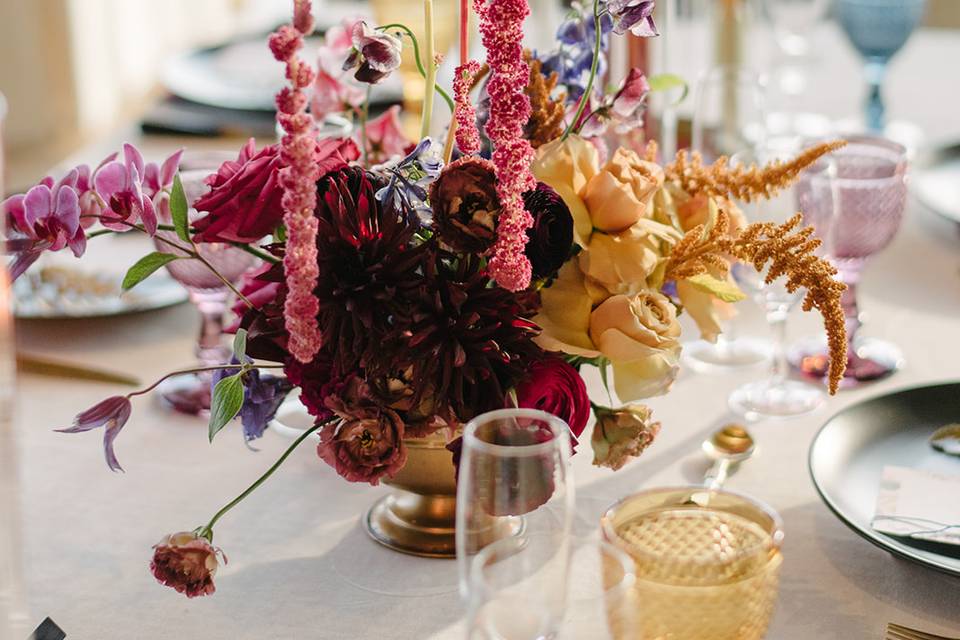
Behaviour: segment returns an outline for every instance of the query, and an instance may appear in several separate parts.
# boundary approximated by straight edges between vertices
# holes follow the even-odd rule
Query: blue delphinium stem
[[[868,84],[868,95],[865,108],[866,123],[869,130],[874,133],[882,133],[885,125],[885,107],[882,94],[882,89],[887,67],[887,60],[874,58],[868,60],[865,67],[865,74]]]

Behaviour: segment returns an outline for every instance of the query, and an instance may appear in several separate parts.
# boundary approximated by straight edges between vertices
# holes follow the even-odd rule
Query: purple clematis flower
[[[111,396],[76,416],[71,427],[55,430],[64,433],[76,433],[88,431],[98,427],[105,426],[103,441],[104,450],[107,463],[110,469],[114,471],[123,471],[117,460],[113,447],[113,443],[122,428],[131,416],[132,406],[128,396]]]
[[[392,34],[372,28],[363,21],[359,21],[354,26],[351,34],[353,47],[343,65],[344,71],[358,67],[354,77],[359,81],[371,84],[376,84],[400,66],[401,58],[401,40]]]
[[[244,401],[239,414],[243,428],[244,438],[247,442],[262,437],[267,425],[274,417],[280,405],[294,386],[284,377],[279,377],[268,374],[261,374],[258,369],[251,369],[243,375],[244,391]],[[213,372],[210,391],[223,379],[239,372],[238,369],[220,369]],[[235,357],[231,363],[238,363]]]
[[[182,157],[183,148],[171,155],[159,166],[155,163],[147,163],[144,168],[143,187],[145,196],[151,199],[154,207],[162,220],[170,220],[171,216],[169,203],[170,191]]]
[[[608,0],[607,8],[615,23],[614,31],[621,35],[629,31],[633,34],[640,37],[653,37],[659,35],[653,16],[655,5],[655,0]]]
[[[126,231],[135,223],[142,222],[147,232],[151,235],[155,234],[158,222],[153,202],[143,191],[143,179],[145,175],[145,166],[141,153],[130,144],[123,144],[124,162],[111,161],[98,170],[94,177],[95,188],[106,204],[106,208],[101,215],[101,223],[107,228],[118,231]]]

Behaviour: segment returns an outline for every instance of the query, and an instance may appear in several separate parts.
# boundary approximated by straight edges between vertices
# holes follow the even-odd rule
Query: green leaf
[[[663,92],[678,88],[682,88],[680,96],[673,102],[671,106],[675,106],[680,103],[687,97],[689,90],[689,86],[683,78],[674,74],[665,73],[651,76],[647,78],[651,92]]]
[[[182,257],[174,254],[159,252],[152,252],[142,258],[129,269],[124,277],[121,286],[122,290],[126,291],[132,288],[144,280],[157,270],[167,264]]]
[[[188,204],[179,174],[175,175],[170,197],[170,209],[173,222],[177,236],[184,242],[190,242],[188,216]]]
[[[686,281],[695,287],[726,302],[736,302],[745,299],[746,295],[734,284],[727,280],[722,280],[714,277],[706,273],[702,273],[685,279]]]
[[[599,370],[601,381],[609,399],[612,404],[612,396],[609,385],[608,376],[608,370],[610,362],[607,358],[603,358],[603,361],[597,365]]]
[[[237,373],[219,381],[214,388],[212,396],[209,423],[209,438],[211,442],[216,434],[240,412],[244,399],[244,389],[242,379],[242,373]]]
[[[239,362],[243,363],[245,358],[245,354],[247,339],[247,330],[241,328],[237,330],[233,343],[233,349],[234,355]]]

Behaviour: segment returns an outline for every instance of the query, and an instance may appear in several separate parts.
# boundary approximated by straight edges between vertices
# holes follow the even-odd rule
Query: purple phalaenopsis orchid
[[[117,231],[125,231],[138,222],[142,222],[147,232],[152,235],[156,232],[158,220],[152,199],[143,190],[143,181],[145,174],[145,166],[141,153],[130,144],[123,144],[124,162],[114,161],[108,163],[99,170],[94,177],[95,188],[107,206],[102,213],[101,222],[106,228]]]
[[[16,280],[45,250],[58,251],[68,246],[77,258],[83,254],[86,246],[86,236],[80,224],[80,198],[75,187],[78,172],[75,168],[59,183],[54,185],[50,178],[31,188],[27,193],[13,196],[4,201],[3,206],[12,223],[11,248],[17,255],[10,269],[10,277]]]
[[[347,70],[358,67],[354,77],[359,81],[371,84],[376,84],[400,66],[401,58],[401,40],[392,34],[372,28],[364,21],[359,21],[354,26],[351,34],[353,47],[343,65],[343,69]]]
[[[88,431],[105,425],[103,440],[105,456],[109,468],[114,471],[122,471],[113,449],[113,443],[122,428],[131,416],[132,406],[128,396],[111,396],[76,416],[71,427],[55,430],[64,433],[76,433]]]
[[[653,15],[655,7],[655,0],[608,0],[607,8],[614,21],[614,31],[621,35],[629,31],[633,34],[640,37],[652,37],[660,35],[654,22]]]
[[[155,163],[147,163],[144,168],[143,185],[143,191],[146,197],[150,198],[157,213],[162,220],[171,220],[169,200],[171,188],[184,150],[180,149],[171,155],[159,166]]]

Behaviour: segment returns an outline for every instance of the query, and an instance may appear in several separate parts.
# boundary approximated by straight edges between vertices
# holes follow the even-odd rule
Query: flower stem
[[[238,248],[262,260],[271,264],[278,264],[282,261],[267,253],[248,244],[237,242],[230,242],[231,246]],[[117,231],[105,228],[94,231],[87,235],[87,240],[112,233],[120,233]],[[174,225],[158,224],[158,229],[166,231],[176,231]],[[196,230],[190,229],[191,233]]]
[[[469,0],[460,0],[459,7],[459,63],[461,66],[466,64],[468,60],[469,50]]]
[[[147,394],[158,386],[165,380],[172,377],[180,375],[209,371],[231,369],[242,369],[245,367],[251,369],[282,369],[285,365],[258,365],[227,364],[223,365],[214,365],[177,370],[166,374],[144,389],[128,393],[125,397],[130,398],[136,396]]]
[[[422,63],[419,52],[419,44],[413,32],[406,26],[400,23],[394,23],[387,25],[378,27],[379,30],[399,29],[403,32],[411,39],[414,50],[414,57],[419,73],[426,79],[427,75],[427,71]],[[439,85],[435,85],[435,91],[443,98],[452,113],[455,107],[452,97]]]
[[[243,500],[254,491],[273,474],[298,446],[314,432],[333,421],[332,418],[315,425],[301,434],[287,449],[267,471],[263,474],[246,489],[235,498],[215,513],[209,522],[200,531],[198,535],[209,539],[212,535],[212,530],[217,521],[225,514]]]
[[[433,16],[433,0],[424,0],[424,20],[427,72],[425,80],[425,93],[421,116],[421,124],[420,139],[424,139],[429,135],[433,108],[433,100],[436,84],[436,70]]]
[[[368,139],[366,127],[369,117],[369,107],[371,91],[371,85],[367,84],[365,99],[361,108],[360,115],[360,129],[362,148],[364,166],[369,166],[368,157]]]
[[[584,92],[579,102],[578,107],[572,120],[562,135],[561,140],[566,140],[576,126],[582,115],[589,101],[592,90],[597,73],[602,44],[602,33],[600,17],[600,0],[594,0],[593,7],[595,38],[593,57],[589,78]]]

